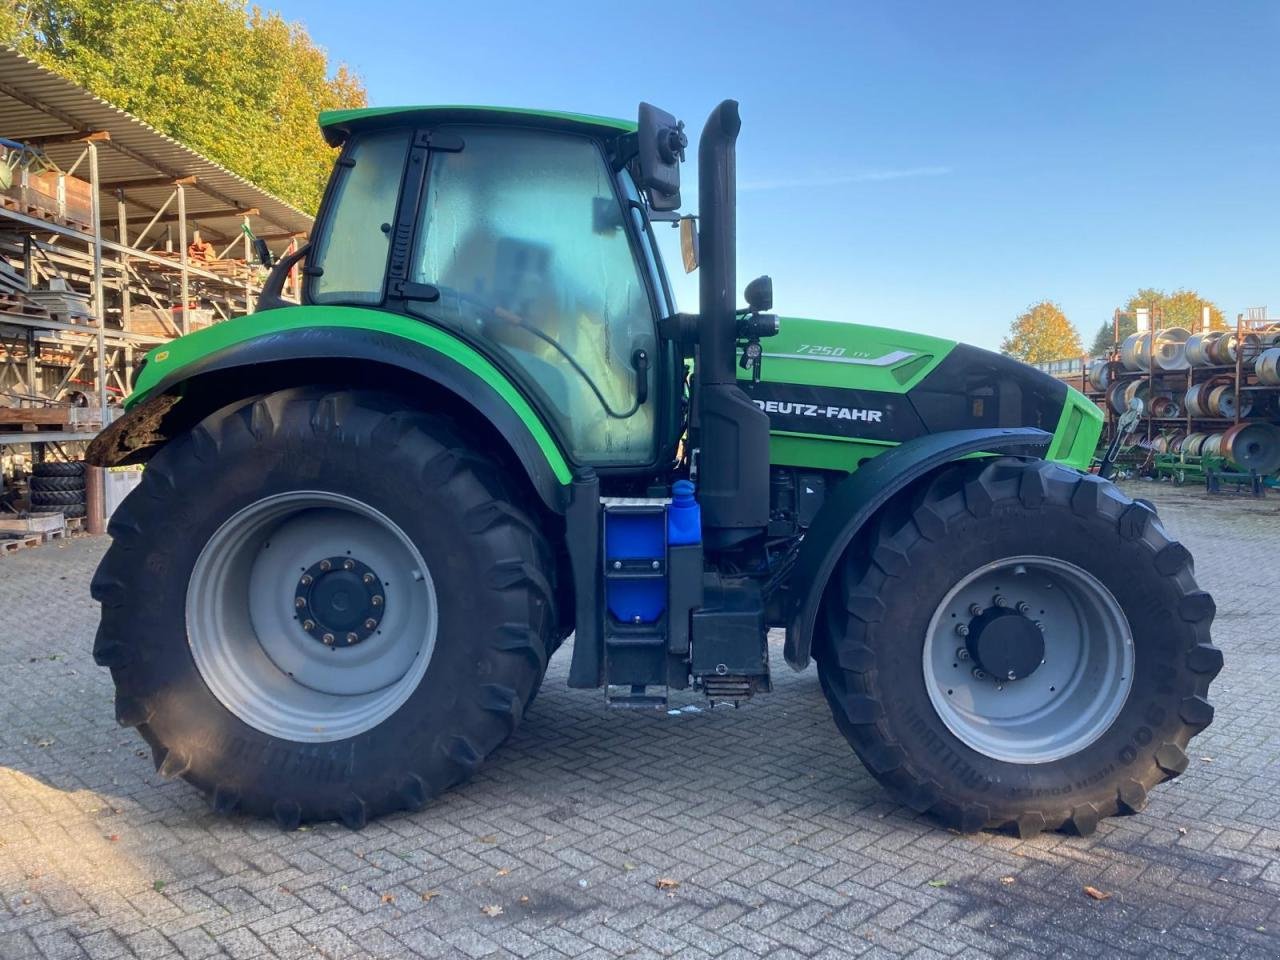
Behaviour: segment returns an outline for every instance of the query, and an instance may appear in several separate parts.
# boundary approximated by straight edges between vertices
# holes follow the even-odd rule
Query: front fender
[[[273,310],[220,324],[153,350],[139,378],[138,389],[128,402],[129,412],[96,438],[87,453],[88,462],[105,466],[145,459],[135,452],[165,439],[165,426],[182,411],[180,398],[191,384],[211,374],[235,371],[244,396],[253,391],[253,383],[273,364],[324,361],[363,363],[406,372],[454,395],[490,423],[511,448],[544,503],[557,512],[563,512],[572,471],[548,429],[524,395],[493,364],[467,344],[437,327],[387,313],[357,308],[306,306]]]
[[[813,634],[823,596],[835,566],[864,525],[895,495],[940,466],[975,453],[1042,456],[1054,437],[1048,432],[1033,428],[949,430],[912,439],[870,460],[837,486],[815,517],[800,546],[789,583],[800,586],[804,593],[796,594],[787,626],[784,657],[795,670],[803,670],[809,665]]]

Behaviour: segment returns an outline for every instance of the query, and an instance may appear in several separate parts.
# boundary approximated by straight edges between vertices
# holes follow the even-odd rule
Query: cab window
[[[313,303],[377,304],[381,302],[391,235],[383,226],[394,222],[409,142],[408,131],[389,131],[367,134],[353,141],[337,166],[325,217],[309,259],[310,265],[323,271],[312,277],[308,293]]]
[[[611,171],[598,145],[587,138],[547,131],[459,127],[463,150],[432,153],[412,258],[411,279],[440,289],[439,301],[421,306],[422,313],[483,341],[517,370],[555,421],[575,460],[602,466],[649,463],[655,456],[653,368],[646,374],[649,402],[637,404],[636,351],[655,357],[656,327],[645,278],[634,254]]]

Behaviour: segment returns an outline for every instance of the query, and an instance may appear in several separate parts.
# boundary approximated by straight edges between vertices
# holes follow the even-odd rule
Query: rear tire
[[[309,821],[339,819],[354,828],[387,811],[418,808],[470,774],[515,728],[543,672],[556,621],[546,543],[492,463],[468,448],[446,420],[403,409],[402,401],[380,394],[307,388],[284,391],[226,407],[159,451],[109,524],[113,542],[93,580],[93,595],[103,606],[94,659],[112,670],[118,722],[139,728],[162,776],[180,775],[209,795],[216,810],[274,817],[284,829]],[[356,623],[328,631],[353,600],[363,609]],[[320,584],[343,576],[339,600]]]
[[[46,476],[34,475],[29,482],[31,492],[48,491],[73,491],[79,493],[82,500],[85,487],[85,479],[83,475],[69,476]]]
[[[1054,829],[1090,834],[1101,818],[1142,809],[1150,789],[1187,768],[1186,745],[1213,719],[1207,688],[1222,666],[1221,652],[1210,643],[1213,598],[1196,587],[1189,552],[1167,536],[1152,509],[1129,500],[1111,483],[1048,463],[1001,460],[949,467],[911,498],[888,506],[868,536],[845,557],[824,601],[824,626],[815,649],[819,676],[838,726],[873,775],[907,805],[963,832],[1002,827],[1023,836]],[[1012,651],[1037,642],[1033,619],[1046,613],[1043,660],[1017,664],[998,692],[986,672],[981,687],[956,624],[983,632],[994,619],[982,570],[994,570],[1005,616],[1026,592],[1028,621],[1011,629]],[[1072,655],[1079,657],[1054,679],[1053,668]],[[1068,719],[1080,703],[1090,704],[1078,723]],[[971,714],[953,707],[959,696]],[[962,596],[967,580],[975,596]]]

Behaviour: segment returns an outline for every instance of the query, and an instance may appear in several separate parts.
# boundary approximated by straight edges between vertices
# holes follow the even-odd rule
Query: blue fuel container
[[[677,480],[672,485],[673,498],[667,510],[668,528],[668,543],[672,545],[695,544],[701,542],[701,528],[700,507],[694,496],[694,484],[687,480]]]

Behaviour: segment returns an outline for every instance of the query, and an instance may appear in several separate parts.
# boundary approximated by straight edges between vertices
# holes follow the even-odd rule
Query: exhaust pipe
[[[761,534],[769,521],[769,420],[737,384],[736,200],[735,145],[741,126],[737,101],[725,100],[711,113],[699,141],[699,204],[700,304],[692,438],[698,450],[698,495],[702,510],[704,546],[711,553],[734,547]]]
[[[706,122],[699,141],[699,212],[700,322],[698,375],[704,384],[736,384],[735,352],[736,336],[736,140],[741,128],[737,101],[725,100],[717,106]]]

